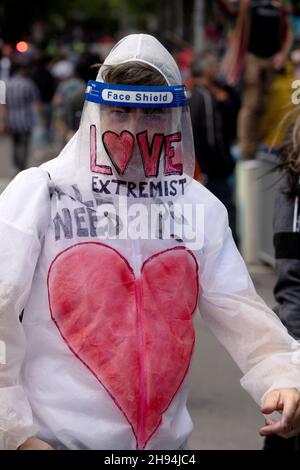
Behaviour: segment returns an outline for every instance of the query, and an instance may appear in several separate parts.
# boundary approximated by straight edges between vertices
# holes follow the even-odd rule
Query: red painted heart
[[[104,387],[128,420],[135,435],[138,449],[143,449],[160,424],[163,414],[168,408],[184,379],[190,364],[194,343],[194,330],[192,318],[198,299],[198,266],[193,254],[184,248],[180,247],[161,252],[146,260],[141,269],[140,277],[136,278],[128,262],[114,249],[104,244],[91,242],[77,244],[58,255],[52,263],[48,275],[49,306],[52,318],[70,349],[85,365]]]
[[[124,131],[119,135],[112,131],[108,131],[103,134],[102,138],[104,146],[111,160],[117,171],[121,175],[123,175],[133,154],[135,140],[133,135],[128,131]]]

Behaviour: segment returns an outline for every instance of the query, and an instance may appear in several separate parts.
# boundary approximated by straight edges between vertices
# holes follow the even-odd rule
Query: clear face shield
[[[93,178],[94,189],[104,183],[112,195],[122,195],[135,199],[151,199],[158,195],[162,198],[175,198],[182,195],[194,172],[194,155],[192,133],[188,104],[184,86],[166,86],[162,87],[113,85],[90,80],[86,94],[86,100],[78,136],[78,149],[81,163]]]
[[[192,249],[199,247],[199,241],[195,233],[195,226],[201,226],[198,213],[194,215],[195,207],[181,207],[194,174],[194,153],[192,131],[188,103],[184,86],[126,86],[90,81],[86,93],[86,100],[79,130],[69,151],[73,156],[74,169],[76,176],[72,179],[84,193],[83,198],[89,198],[92,193],[97,205],[97,216],[105,225],[105,232],[109,238],[153,240],[167,240],[172,244],[178,240],[182,244],[187,240],[196,240],[195,245],[189,244]],[[135,224],[128,225],[133,218]],[[110,222],[111,230],[107,228]]]

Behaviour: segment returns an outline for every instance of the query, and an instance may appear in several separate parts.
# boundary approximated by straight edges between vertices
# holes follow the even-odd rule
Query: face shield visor
[[[79,170],[82,178],[83,172],[91,176],[94,191],[105,185],[110,194],[126,196],[136,199],[150,199],[158,196],[162,198],[175,198],[183,194],[194,173],[194,154],[192,132],[188,103],[184,86],[128,86],[89,81],[85,98],[85,103],[76,145],[80,163]]]

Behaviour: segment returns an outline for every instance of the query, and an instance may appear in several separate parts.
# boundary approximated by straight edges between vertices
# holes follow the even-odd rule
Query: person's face
[[[101,106],[101,132],[112,131],[118,134],[126,130],[135,136],[140,132],[147,130],[150,138],[157,133],[165,134],[168,133],[168,129],[170,122],[170,112],[168,109],[156,108],[137,108],[110,106]]]

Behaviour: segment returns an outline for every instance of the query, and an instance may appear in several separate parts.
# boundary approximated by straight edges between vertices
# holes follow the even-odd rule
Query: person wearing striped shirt
[[[38,114],[43,125],[43,119],[39,91],[35,84],[27,75],[27,66],[21,63],[16,65],[14,73],[11,79],[7,82],[6,87],[5,126],[11,134],[13,142],[13,163],[17,170],[21,171],[25,169],[28,157],[30,138],[34,124],[34,109]]]

